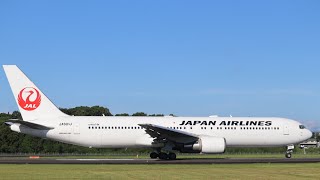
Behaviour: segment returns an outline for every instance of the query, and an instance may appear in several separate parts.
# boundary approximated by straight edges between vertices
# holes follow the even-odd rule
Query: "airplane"
[[[126,117],[104,116],[70,116],[60,111],[30,79],[15,65],[3,65],[4,70],[17,104],[23,119],[10,119],[5,122],[13,131],[37,137],[49,139],[70,144],[92,148],[150,148],[150,158],[154,159],[169,160],[173,160],[177,158],[175,152],[188,153],[217,154],[224,153],[227,147],[271,147],[288,146],[284,157],[291,158],[294,149],[294,145],[311,138],[312,132],[299,122],[290,119],[271,117],[220,117],[216,116],[204,117],[175,117],[171,116],[157,117]]]

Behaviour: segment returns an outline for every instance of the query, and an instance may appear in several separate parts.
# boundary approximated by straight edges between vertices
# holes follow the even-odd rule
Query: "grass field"
[[[247,179],[284,179],[319,179],[320,175],[320,163],[316,163],[314,164],[256,164],[234,165],[7,165],[9,164],[0,165],[0,179]]]
[[[243,153],[245,154],[215,154],[217,155],[211,154],[177,154],[177,158],[180,159],[193,159],[212,158],[219,158],[217,159],[226,158],[285,158],[284,154],[278,153],[280,154],[247,154]],[[40,156],[41,159],[148,159],[150,158],[148,154],[138,155],[132,155],[121,154],[117,155],[85,155],[79,156],[81,155],[67,156]],[[320,158],[320,154],[293,154],[293,158]],[[1,155],[0,159],[14,159],[12,158],[25,159],[32,155],[16,156],[11,156],[11,157]]]
[[[274,154],[263,154],[259,153],[255,154],[248,154],[245,153],[241,154],[177,154],[177,158],[182,159],[203,158],[284,158],[284,153]],[[112,155],[96,156],[92,155],[88,156],[57,156],[41,157],[44,158],[75,158],[75,159],[79,158],[83,159],[87,158],[92,159],[90,158],[95,158],[102,159],[100,158],[113,159],[144,159],[149,158],[149,154],[137,155],[127,155],[124,154],[120,155]],[[293,158],[320,158],[320,154],[297,154],[293,153]]]

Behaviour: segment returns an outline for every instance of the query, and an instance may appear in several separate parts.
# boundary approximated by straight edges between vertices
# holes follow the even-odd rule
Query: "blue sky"
[[[297,1],[291,0],[261,1],[106,1],[13,1],[0,1],[0,64],[17,64],[36,84],[40,89],[60,107],[72,107],[82,105],[100,105],[108,107],[114,113],[143,111],[150,114],[154,113],[175,114],[182,116],[207,116],[215,114],[222,116],[278,116],[296,119],[304,122],[315,129],[320,127],[320,51],[320,20],[319,1]],[[0,111],[6,112],[16,110],[16,105],[3,71],[0,71]]]

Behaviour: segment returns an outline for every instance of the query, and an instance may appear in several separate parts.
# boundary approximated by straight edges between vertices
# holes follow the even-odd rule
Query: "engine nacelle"
[[[191,151],[204,153],[209,154],[215,154],[224,153],[226,148],[226,143],[225,138],[217,137],[203,136],[201,137],[200,137],[198,142],[192,145],[186,145],[184,149],[190,152],[192,152]]]
[[[20,124],[12,124],[11,126],[10,124],[10,129],[13,131],[20,133],[21,132],[20,128]]]
[[[20,133],[27,134],[33,136],[44,138],[46,138],[46,131],[42,130],[32,129],[24,126],[17,123],[14,123],[10,125],[10,129],[13,131]]]

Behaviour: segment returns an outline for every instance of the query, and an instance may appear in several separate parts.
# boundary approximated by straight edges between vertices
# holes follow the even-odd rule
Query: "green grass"
[[[274,154],[273,153],[267,154],[256,153],[252,154],[242,153],[244,154],[218,154],[214,155],[206,154],[177,154],[177,158],[181,159],[204,158],[284,158],[284,153]],[[55,159],[59,158],[84,159],[91,159],[93,158],[100,159],[145,159],[149,158],[149,154],[137,155],[128,155],[122,154],[124,155],[106,155],[96,156],[92,155],[86,156],[61,156],[43,157],[40,158],[53,158]],[[312,154],[310,153],[305,155],[299,153],[295,154],[294,152],[293,157],[294,158],[320,158],[320,154]]]
[[[255,164],[233,165],[27,165],[0,165],[0,179],[214,179],[278,179],[319,179],[320,173],[320,163],[316,163],[314,164]]]
[[[253,153],[249,154],[247,153],[244,153],[240,154],[177,154],[177,158],[180,159],[192,159],[213,158],[285,158],[283,153],[263,153],[265,154],[257,153]],[[138,155],[128,154],[119,154],[117,155],[83,155],[55,156],[40,156],[41,159],[150,159],[149,154],[141,154],[137,156]],[[303,154],[299,153],[293,153],[293,157],[291,158],[320,158],[320,154],[314,153]],[[14,158],[23,159],[30,158],[28,157],[30,156],[26,155],[24,156],[8,157],[4,156],[0,157],[0,159],[10,159]]]

